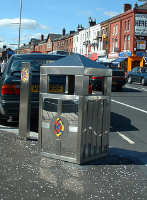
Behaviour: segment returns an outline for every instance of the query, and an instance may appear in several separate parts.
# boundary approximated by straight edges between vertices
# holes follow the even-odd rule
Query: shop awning
[[[111,62],[115,60],[115,58],[109,58],[102,61],[103,62]]]
[[[120,57],[118,58],[111,63],[115,64],[118,64],[124,60],[128,58],[126,57]]]

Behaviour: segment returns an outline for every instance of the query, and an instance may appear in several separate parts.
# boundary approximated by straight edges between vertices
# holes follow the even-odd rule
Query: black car
[[[31,105],[31,115],[34,116],[38,116],[39,106],[39,101],[40,79],[40,66],[43,65],[53,62],[66,56],[61,55],[54,55],[46,54],[35,53],[31,54],[16,54],[12,55],[4,71],[1,75],[0,80],[0,91],[1,89],[0,98],[0,113],[8,118],[10,117],[15,118],[15,117],[19,118],[19,112],[20,94],[21,72],[21,66],[22,62],[29,62],[31,67],[32,75],[32,84]],[[64,92],[65,88],[65,76],[50,76],[50,89],[49,87],[50,92]]]
[[[112,89],[113,87],[117,90],[115,91],[121,91],[122,87],[126,84],[126,76],[123,70],[122,69],[117,67],[117,66],[110,62],[100,62],[100,64],[104,65],[109,68],[112,69]],[[103,77],[99,76],[92,76],[91,78],[90,76],[90,81],[92,85],[93,90],[94,89],[98,89],[102,87],[102,81]]]
[[[137,82],[143,84],[141,85],[146,85],[147,83],[147,67],[142,67],[138,66],[140,67],[134,67],[132,70],[128,72],[127,77],[127,82],[131,84],[133,82]]]

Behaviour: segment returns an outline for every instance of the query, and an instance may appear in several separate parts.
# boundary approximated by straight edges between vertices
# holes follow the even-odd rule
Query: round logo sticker
[[[68,132],[69,128],[69,124],[67,120],[62,116],[60,115],[56,115],[58,116],[53,117],[52,121],[51,119],[50,128],[51,132],[54,138],[59,139],[65,139],[68,134],[69,130]]]
[[[27,69],[23,69],[22,72],[22,77],[21,77],[24,82],[26,82],[28,79],[28,75],[29,71]]]

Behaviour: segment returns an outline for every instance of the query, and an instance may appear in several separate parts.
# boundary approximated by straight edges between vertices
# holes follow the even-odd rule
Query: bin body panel
[[[42,96],[42,111],[41,136],[42,140],[41,145],[41,154],[50,157],[63,160],[80,164],[108,154],[108,141],[109,124],[106,123],[105,120],[109,108],[108,100],[108,96],[103,97],[93,96],[79,96],[47,94]],[[55,121],[60,118],[63,119],[64,130],[66,135],[64,138],[55,136]]]
[[[71,158],[76,160],[77,152],[77,144],[78,124],[78,108],[79,104],[77,99],[71,99],[69,100],[67,95],[67,99],[62,96],[62,100],[57,98],[57,99],[50,94],[49,95],[48,93],[49,97],[43,97],[42,102],[42,109],[43,107],[42,114],[42,123],[41,127],[42,137],[42,144],[41,151],[44,152],[49,153],[51,157],[54,157],[56,154],[58,159],[60,159],[60,157],[67,157],[64,160],[70,161],[70,157]],[[51,130],[51,123],[54,123],[54,119],[56,119],[56,115],[58,119],[60,116],[64,118],[63,122],[67,121],[69,123],[65,126],[68,126],[68,131],[67,136],[63,139],[59,137],[55,137],[54,134],[55,136],[54,130]]]

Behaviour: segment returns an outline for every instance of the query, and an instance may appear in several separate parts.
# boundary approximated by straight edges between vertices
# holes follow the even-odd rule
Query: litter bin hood
[[[47,65],[41,66],[40,73],[41,71],[41,74],[51,74],[70,75],[77,75],[94,76],[92,75],[99,76],[107,76],[111,77],[112,75],[112,70],[98,63],[87,58],[86,57],[79,54],[73,54],[73,55],[65,57]]]

